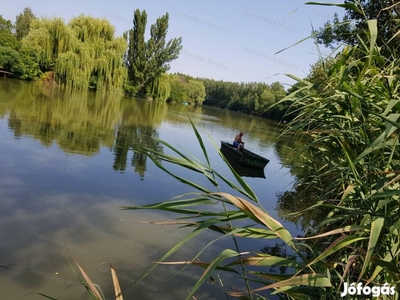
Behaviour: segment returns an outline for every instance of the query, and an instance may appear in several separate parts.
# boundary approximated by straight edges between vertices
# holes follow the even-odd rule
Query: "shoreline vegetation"
[[[242,95],[232,92],[232,98],[220,98],[219,91],[229,90],[228,94],[241,84],[232,84],[232,89],[217,81],[206,79],[185,79],[188,86],[197,86],[200,81],[210,97],[208,101],[216,106],[240,110],[247,104],[260,111],[282,107],[291,107],[283,113],[290,117],[281,136],[281,142],[293,152],[292,170],[297,179],[293,191],[279,195],[279,206],[289,212],[282,217],[288,220],[303,220],[305,235],[295,237],[277,220],[267,212],[256,194],[234,170],[215,146],[222,159],[229,165],[236,182],[232,182],[212,168],[202,137],[192,122],[192,127],[204,156],[202,160],[183,154],[180,150],[161,140],[156,140],[173,155],[150,147],[135,147],[134,151],[148,157],[161,169],[174,178],[191,187],[194,191],[162,202],[139,206],[124,206],[124,210],[160,210],[178,214],[175,221],[157,222],[157,226],[178,225],[194,230],[158,260],[134,286],[140,284],[156,267],[179,265],[182,273],[189,266],[201,267],[204,271],[186,297],[190,300],[209,279],[224,290],[225,295],[242,299],[268,299],[269,292],[283,299],[324,299],[360,299],[376,297],[387,300],[397,299],[400,291],[400,242],[399,238],[400,168],[400,62],[398,56],[397,26],[389,41],[381,35],[382,27],[388,33],[378,18],[379,13],[371,14],[363,1],[346,1],[346,4],[327,4],[345,8],[347,13],[359,22],[353,27],[340,27],[359,33],[339,50],[335,56],[322,59],[313,66],[310,74],[306,79],[295,78],[298,82],[285,96],[263,89],[264,100],[273,95],[271,102],[256,103],[252,93]],[[162,72],[153,81],[135,73],[138,79],[129,83],[128,89],[134,94],[150,95],[152,91],[164,96],[176,93],[182,96],[188,91],[183,88],[182,75],[170,75]],[[179,248],[200,234],[210,230],[221,235],[212,240],[196,254],[172,262],[168,260]],[[168,170],[161,162],[169,163],[204,175],[212,185],[212,189],[202,186]],[[221,238],[231,238],[232,247],[223,250],[210,261],[199,261],[200,255]],[[247,251],[245,242],[238,243],[238,239],[260,239],[276,242],[276,252],[269,249],[259,252]],[[241,286],[229,287],[229,275],[233,274],[243,282]],[[370,1],[376,4],[386,2],[385,13],[399,11],[388,1]],[[138,24],[147,17],[139,11],[135,11],[135,19]],[[297,151],[289,144],[297,140],[304,146]],[[233,190],[231,194],[220,189],[220,181]],[[252,90],[262,90],[263,86],[255,83]],[[138,50],[145,40],[136,39]],[[181,89],[174,89],[169,76],[174,76],[174,85]],[[180,40],[176,39],[176,49],[180,48]],[[153,44],[149,42],[145,48],[150,50]],[[215,207],[209,210],[199,210],[204,207]],[[244,91],[248,84],[242,83]]]
[[[123,93],[128,96],[161,102],[180,103],[186,105],[206,105],[260,116],[277,121],[281,121],[290,106],[290,101],[268,108],[288,94],[279,82],[269,84],[258,82],[243,83],[221,81],[204,78],[195,78],[189,75],[166,73],[170,68],[170,63],[181,55],[192,56],[196,54],[183,50],[181,38],[166,39],[169,19],[168,13],[157,19],[155,24],[151,25],[150,38],[145,41],[145,31],[147,23],[147,11],[135,10],[133,16],[133,28],[125,32],[122,37],[115,37],[115,29],[108,20],[82,15],[73,18],[66,24],[62,18],[37,18],[29,7],[16,17],[15,23],[0,16],[0,39],[3,43],[0,47],[0,72],[9,72],[17,79],[35,81],[44,86],[58,85],[68,88],[110,93]],[[200,56],[195,57],[215,67],[228,68],[226,66]],[[1,74],[10,77],[9,73]]]

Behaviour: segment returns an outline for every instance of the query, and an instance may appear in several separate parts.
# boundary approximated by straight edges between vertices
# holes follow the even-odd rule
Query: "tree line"
[[[257,115],[274,120],[289,120],[289,116],[287,115],[287,111],[291,111],[292,102],[288,100],[278,103],[281,99],[285,97],[287,93],[283,85],[278,82],[270,84],[259,82],[240,83],[236,82],[226,82],[203,78],[197,78],[201,80],[205,86],[206,94],[204,104],[211,106]],[[274,103],[276,106],[271,107]]]
[[[155,24],[151,25],[149,39],[145,41],[145,30],[147,22],[147,16],[146,11],[135,10],[133,18],[133,28],[127,31],[120,37],[115,37],[115,30],[108,20],[83,15],[73,18],[67,23],[62,18],[37,18],[30,8],[25,8],[23,12],[18,15],[14,24],[0,15],[0,69],[14,74],[16,78],[29,80],[50,81],[69,88],[107,92],[124,92],[128,95],[139,97],[158,97],[167,100],[174,85],[177,77],[166,73],[170,68],[170,62],[177,58],[182,47],[180,38],[166,39],[169,17],[168,13],[157,19]],[[199,104],[204,100],[199,98],[196,91],[204,89],[200,87],[201,82],[193,80],[185,86],[187,99]]]
[[[145,30],[147,22],[146,11],[135,10],[133,14],[133,27],[124,33],[122,37],[115,37],[115,30],[108,20],[81,15],[66,23],[60,18],[37,18],[29,7],[16,17],[15,23],[0,16],[0,70],[11,72],[19,79],[55,82],[60,85],[76,89],[111,92],[124,92],[126,95],[172,102],[199,105],[203,104],[258,115],[272,119],[289,121],[295,116],[292,112],[297,110],[292,101],[280,101],[287,93],[280,83],[267,84],[259,82],[245,83],[219,81],[205,78],[196,78],[182,74],[168,74],[171,62],[177,59],[182,48],[182,38],[166,39],[169,19],[168,13],[158,18],[150,28],[150,38],[145,39]],[[358,1],[346,1],[346,14],[341,22],[335,15],[332,22],[328,22],[318,32],[314,32],[318,43],[332,46],[336,43],[353,45],[355,41],[351,38],[364,33],[368,25],[364,17],[377,17],[378,23],[379,38],[377,42],[386,56],[397,57],[399,36],[397,33],[400,28],[396,19],[399,10],[398,5],[389,5],[388,1],[371,1],[360,1],[359,9],[351,9]],[[311,69],[310,74],[305,78],[317,87],[324,88],[324,74],[318,61]],[[292,92],[300,87],[300,83],[294,85],[288,92]]]
[[[203,104],[248,113],[258,114],[273,119],[281,118],[284,114],[282,105],[271,110],[265,110],[268,106],[280,100],[285,94],[283,86],[279,84],[222,82],[204,78],[196,78],[183,74],[168,74],[170,62],[177,59],[182,48],[182,38],[166,39],[169,19],[168,13],[158,18],[150,28],[150,38],[145,40],[145,31],[147,23],[147,11],[135,10],[133,16],[133,27],[120,37],[115,37],[115,30],[108,20],[81,15],[72,19],[67,23],[61,18],[37,18],[30,8],[26,8],[18,15],[14,24],[0,15],[0,69],[13,73],[16,78],[44,82],[54,82],[68,88],[106,92],[123,92],[127,95],[144,98],[151,98],[168,102],[200,105]]]

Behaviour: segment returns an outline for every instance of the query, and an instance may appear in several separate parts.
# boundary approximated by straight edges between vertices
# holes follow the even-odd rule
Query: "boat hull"
[[[221,151],[226,157],[227,155],[232,159],[234,159],[239,163],[244,166],[249,167],[261,169],[264,169],[265,167],[269,162],[269,160],[246,149],[244,149],[240,151],[235,147],[231,144],[226,142],[221,141]]]

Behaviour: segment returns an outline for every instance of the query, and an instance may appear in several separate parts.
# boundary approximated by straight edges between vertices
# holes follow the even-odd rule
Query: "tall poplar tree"
[[[20,40],[24,37],[28,35],[30,29],[31,21],[37,18],[30,8],[26,7],[23,11],[23,12],[19,14],[16,18],[15,27],[15,35],[18,40]]]
[[[126,63],[128,70],[129,85],[128,92],[138,96],[148,96],[155,80],[170,68],[169,63],[178,57],[179,53],[182,48],[181,43],[181,38],[175,38],[167,42],[166,37],[168,30],[169,13],[167,13],[156,20],[155,24],[151,25],[150,32],[150,39],[146,42],[144,38],[147,21],[147,14],[145,10],[141,12],[138,8],[134,13],[133,24],[133,28],[125,33],[129,46],[126,59]]]

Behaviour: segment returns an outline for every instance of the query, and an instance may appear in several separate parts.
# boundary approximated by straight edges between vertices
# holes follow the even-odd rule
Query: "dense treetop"
[[[347,5],[353,5],[358,8],[353,10],[350,6],[344,10],[346,11],[341,21],[336,13],[332,21],[328,21],[317,33],[317,39],[318,43],[332,47],[338,44],[343,44],[356,45],[359,41],[359,37],[364,39],[368,33],[368,27],[367,20],[372,19],[377,19],[378,29],[378,46],[383,47],[382,51],[387,55],[399,54],[400,48],[400,37],[399,33],[400,29],[400,3],[396,0],[344,0]]]

